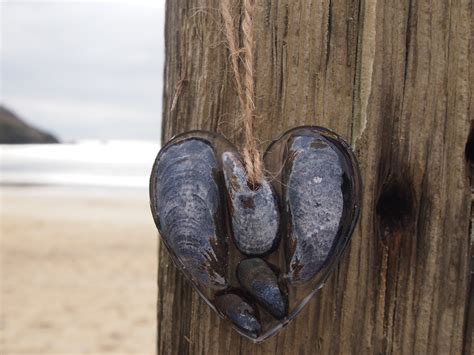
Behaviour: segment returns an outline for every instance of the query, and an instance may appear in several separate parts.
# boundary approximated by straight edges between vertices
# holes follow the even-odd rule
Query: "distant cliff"
[[[0,144],[38,143],[59,143],[58,139],[52,135],[42,131],[27,124],[12,112],[0,105]]]

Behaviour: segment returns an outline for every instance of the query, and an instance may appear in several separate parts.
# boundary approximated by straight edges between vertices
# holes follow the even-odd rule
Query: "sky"
[[[30,123],[56,135],[63,141],[83,139],[123,139],[158,140],[160,136],[164,49],[164,0],[148,0],[71,1],[67,0],[45,1],[0,0],[0,23],[1,35],[0,48],[1,72],[0,103]]]

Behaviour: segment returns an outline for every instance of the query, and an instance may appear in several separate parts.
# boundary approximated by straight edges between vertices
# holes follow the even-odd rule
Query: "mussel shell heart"
[[[173,138],[160,151],[153,166],[150,182],[150,203],[153,216],[162,240],[174,263],[213,310],[230,321],[238,332],[255,342],[261,342],[276,333],[300,312],[303,307],[323,284],[340,259],[358,220],[361,196],[361,182],[357,161],[349,145],[334,132],[318,126],[305,126],[290,130],[269,145],[264,156],[264,170],[266,175],[258,185],[248,185],[246,169],[236,148],[221,135],[203,131],[192,131]]]

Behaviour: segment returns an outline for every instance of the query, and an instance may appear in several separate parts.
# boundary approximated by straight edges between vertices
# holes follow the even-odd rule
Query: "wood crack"
[[[325,63],[327,69],[328,65],[330,56],[331,48],[331,43],[332,27],[333,7],[332,0],[329,0],[328,7],[328,17],[327,21],[326,40],[326,59]]]
[[[403,88],[403,92],[405,92],[405,87],[407,79],[410,49],[411,40],[412,12],[413,0],[409,0],[408,5],[408,12],[406,24],[405,43],[405,58],[404,73]]]

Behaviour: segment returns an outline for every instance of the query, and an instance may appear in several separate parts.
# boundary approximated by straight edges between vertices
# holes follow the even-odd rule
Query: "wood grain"
[[[339,266],[323,289],[291,324],[275,337],[260,345],[255,345],[241,337],[209,310],[173,266],[164,248],[159,251],[157,350],[159,354],[370,354],[447,354],[472,353],[472,318],[468,318],[471,246],[469,230],[471,213],[470,170],[464,153],[473,117],[473,3],[468,0],[437,1],[433,0],[373,0],[269,1],[256,1],[255,17],[256,133],[261,149],[292,126],[315,124],[332,128],[353,144],[361,165],[364,184],[362,214],[349,248]],[[178,133],[193,129],[218,131],[238,145],[243,139],[241,116],[217,1],[191,0],[167,1],[166,18],[166,58],[163,121],[163,142]],[[241,16],[241,4],[236,0],[232,15]]]

